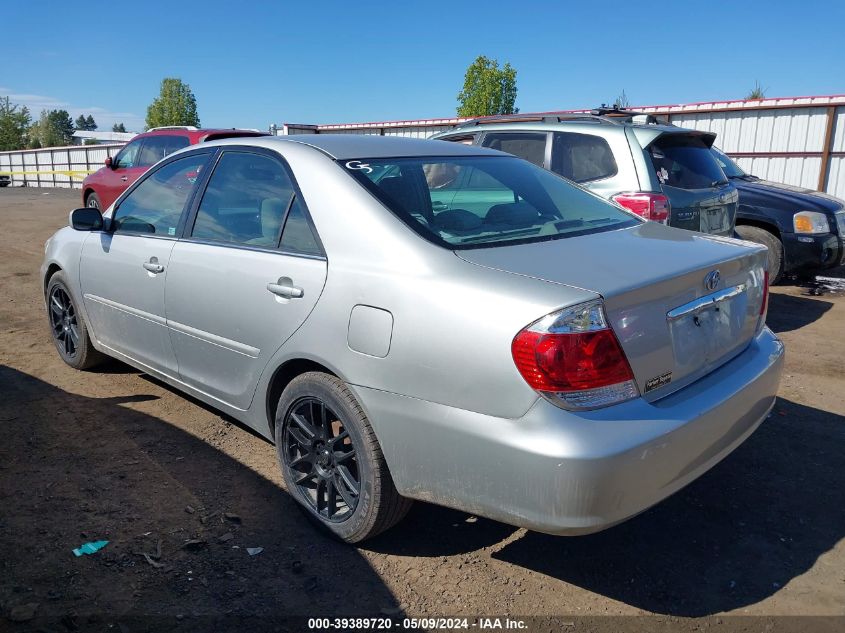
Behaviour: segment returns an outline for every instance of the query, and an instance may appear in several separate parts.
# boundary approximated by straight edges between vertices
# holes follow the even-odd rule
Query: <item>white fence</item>
[[[80,188],[84,177],[102,167],[106,158],[115,156],[124,144],[70,146],[6,152],[0,152],[0,174],[11,174],[12,186],[22,185],[40,187]]]

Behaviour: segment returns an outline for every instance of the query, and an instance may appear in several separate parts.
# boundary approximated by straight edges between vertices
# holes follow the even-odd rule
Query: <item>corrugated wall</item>
[[[633,107],[665,117],[678,126],[714,132],[718,135],[717,144],[749,172],[767,179],[812,189],[821,189],[845,199],[845,95],[782,98],[748,101],[744,100],[673,105]],[[307,126],[309,133],[376,134],[426,138],[436,133],[452,129],[465,118]]]

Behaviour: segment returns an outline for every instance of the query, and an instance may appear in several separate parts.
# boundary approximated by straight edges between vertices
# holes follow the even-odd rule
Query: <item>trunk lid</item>
[[[603,297],[608,318],[625,352],[642,395],[648,400],[656,400],[704,376],[744,350],[758,330],[763,293],[766,252],[764,248],[745,242],[676,230],[653,222],[647,222],[633,228],[538,243],[456,251],[459,257],[474,264],[592,291]],[[718,271],[718,280],[711,284],[714,271]]]

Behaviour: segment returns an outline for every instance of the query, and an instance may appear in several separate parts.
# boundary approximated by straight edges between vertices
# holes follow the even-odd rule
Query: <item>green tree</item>
[[[755,84],[751,91],[746,95],[745,99],[748,100],[765,99],[766,93],[767,88],[763,88],[758,79]]]
[[[112,131],[115,132],[125,133],[126,129],[123,122],[119,122],[121,123],[115,123],[112,128]]]
[[[457,114],[462,117],[471,117],[501,114],[511,114],[519,111],[514,106],[517,92],[516,79],[517,71],[507,62],[501,69],[497,60],[492,60],[484,56],[478,56],[467,69],[462,90],[457,96],[459,103]]]
[[[160,94],[150,105],[147,110],[146,123],[148,128],[167,126],[199,126],[199,118],[197,112],[196,99],[188,84],[184,83],[179,78],[164,78],[161,84]]]
[[[22,149],[26,146],[27,138],[27,132],[31,122],[30,114],[27,108],[11,103],[8,97],[0,98],[0,151],[6,151]]]
[[[87,116],[80,114],[74,123],[76,130],[87,131],[93,131],[97,129],[97,125],[92,115]]]
[[[43,110],[39,121],[32,126],[29,131],[30,147],[50,147],[71,145],[74,131],[74,122],[66,110]]]

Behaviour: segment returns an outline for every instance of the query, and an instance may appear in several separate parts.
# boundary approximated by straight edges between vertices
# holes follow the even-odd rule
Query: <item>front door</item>
[[[177,368],[166,325],[165,302],[165,283],[169,270],[171,255],[186,205],[195,187],[196,175],[209,160],[210,151],[181,158],[165,164],[147,176],[115,209],[109,232],[93,233],[86,239],[81,259],[80,277],[84,303],[91,322],[91,328],[98,341],[112,350],[152,369],[175,376]]]
[[[248,409],[260,376],[272,356],[306,319],[321,294],[326,276],[327,264],[301,196],[286,165],[273,155],[248,151],[228,150],[221,155],[184,239],[177,243],[171,255],[167,284],[167,321],[182,381],[233,407]]]
[[[100,175],[101,184],[98,190],[101,200],[102,210],[104,211],[130,186],[145,172],[146,167],[141,167],[138,163],[139,154],[143,139],[137,139],[126,145],[112,160],[111,168],[102,171]]]

